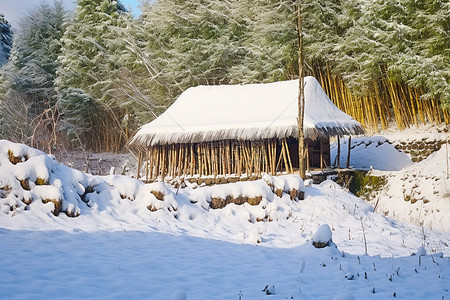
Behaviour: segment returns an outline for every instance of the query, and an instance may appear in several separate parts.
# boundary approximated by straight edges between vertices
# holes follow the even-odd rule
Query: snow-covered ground
[[[134,179],[120,175],[96,176],[85,174],[60,164],[53,157],[22,145],[0,140],[0,250],[4,257],[0,271],[0,299],[76,299],[80,298],[101,299],[143,298],[152,299],[288,299],[384,299],[393,297],[407,299],[449,299],[450,257],[450,232],[429,229],[397,221],[373,212],[372,206],[352,195],[331,180],[318,185],[305,184],[305,201],[293,201],[287,192],[296,186],[301,188],[302,182],[295,176],[267,177],[263,180],[219,186],[177,189],[162,183],[144,184]],[[311,240],[319,226],[327,223],[332,231],[333,246],[317,250],[311,244]],[[220,209],[210,209],[211,198],[244,197],[257,199],[258,194],[261,198],[258,205],[232,203]],[[276,294],[268,296],[263,290],[267,287]],[[275,189],[285,190],[278,197]],[[323,231],[315,236],[324,236]]]
[[[399,132],[394,130],[385,131],[378,136],[353,138],[350,165],[355,168],[371,170],[370,175],[386,178],[386,182],[381,189],[377,190],[366,196],[376,211],[400,221],[407,222],[432,229],[450,230],[450,145],[444,143],[450,139],[450,135],[444,126],[426,126],[422,125]],[[413,164],[408,154],[398,151],[394,146],[400,143],[415,143],[424,141],[431,144],[444,142],[440,149],[429,156],[424,160]],[[341,144],[341,155],[340,162],[341,168],[346,164],[347,155],[348,139],[342,139]],[[333,143],[331,152],[333,162],[337,152],[336,143]]]

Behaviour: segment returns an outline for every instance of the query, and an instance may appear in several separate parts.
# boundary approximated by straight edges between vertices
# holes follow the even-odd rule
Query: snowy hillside
[[[121,299],[125,297],[159,299],[263,299],[265,285],[275,289],[274,299],[360,299],[370,297],[381,299],[392,297],[415,299],[449,297],[448,280],[450,273],[450,239],[447,232],[435,231],[398,222],[373,212],[372,206],[350,194],[332,181],[326,181],[320,185],[303,184],[296,176],[267,177],[263,180],[209,187],[175,189],[163,183],[144,184],[129,177],[114,175],[100,177],[82,173],[60,164],[51,156],[23,145],[0,141],[0,226],[1,252],[10,254],[0,270],[0,296],[10,299],[46,297],[55,299],[96,298]],[[314,249],[310,241],[320,224],[328,224],[332,230],[332,239],[337,248]],[[220,209],[211,209],[212,203],[218,199],[243,199],[255,205],[231,203]],[[305,200],[290,200],[293,188],[305,190]],[[410,256],[418,251],[426,256]],[[27,289],[20,288],[25,281]]]
[[[372,179],[368,178],[369,185],[363,195],[375,209],[376,212],[389,216],[399,221],[411,223],[431,229],[450,230],[450,166],[449,147],[447,143],[450,139],[446,126],[421,126],[412,128],[400,132],[393,130],[382,132],[382,136],[362,137],[352,139],[351,166],[359,169],[372,170],[367,176],[375,176],[381,184],[371,184]],[[347,155],[348,139],[342,139],[341,144],[341,154],[340,163],[341,167],[345,166]],[[333,143],[331,152],[334,161],[337,151],[336,143]],[[411,158],[420,162],[412,163]]]

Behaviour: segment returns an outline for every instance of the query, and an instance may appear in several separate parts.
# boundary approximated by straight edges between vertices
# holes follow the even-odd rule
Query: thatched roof
[[[263,84],[200,86],[187,89],[166,111],[153,121],[141,127],[129,144],[143,146],[178,143],[192,143],[221,140],[257,140],[275,138],[298,137],[297,121],[298,113],[298,98],[299,84],[297,80]],[[318,82],[314,77],[305,77],[305,106],[304,129],[306,137],[315,138],[321,135],[329,136],[340,135],[356,135],[364,133],[361,124],[337,108],[327,96]]]

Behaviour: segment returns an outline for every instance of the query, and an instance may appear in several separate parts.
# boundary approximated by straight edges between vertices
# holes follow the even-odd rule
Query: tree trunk
[[[302,21],[302,0],[299,0],[297,7],[297,27],[299,50],[299,56],[298,60],[299,70],[299,85],[298,108],[298,128],[299,136],[298,134],[299,156],[299,174],[302,179],[305,179],[305,148],[303,127],[304,119],[304,79],[303,62],[303,58]]]

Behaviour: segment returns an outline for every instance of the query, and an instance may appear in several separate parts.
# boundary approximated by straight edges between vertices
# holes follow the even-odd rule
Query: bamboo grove
[[[363,96],[357,96],[348,88],[347,88],[342,76],[332,74],[329,68],[322,68],[315,66],[312,70],[312,74],[321,84],[323,88],[332,101],[342,110],[360,122],[365,128],[377,132],[380,128],[387,129],[391,121],[394,121],[397,127],[401,129],[409,128],[409,126],[429,123],[440,124],[443,122],[450,124],[450,116],[449,111],[445,109],[437,99],[426,99],[422,97],[424,90],[413,88],[404,83],[392,81],[386,76],[378,80],[373,79],[373,88]]]

